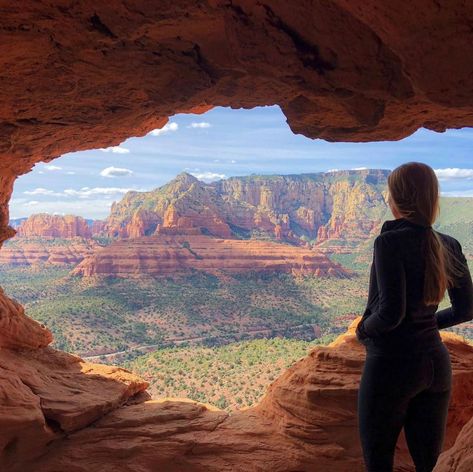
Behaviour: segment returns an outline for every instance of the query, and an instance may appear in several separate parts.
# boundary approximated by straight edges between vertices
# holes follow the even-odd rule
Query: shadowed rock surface
[[[293,132],[334,141],[368,141],[405,138],[421,126],[437,131],[473,125],[473,28],[473,10],[468,2],[457,0],[419,0],[396,2],[337,0],[329,1],[179,0],[160,2],[117,0],[112,2],[27,0],[23,2],[2,2],[0,19],[1,107],[0,118],[0,242],[12,237],[15,231],[8,226],[8,204],[16,177],[29,171],[37,161],[49,161],[67,152],[116,145],[129,136],[139,136],[164,125],[170,115],[182,112],[202,113],[214,106],[247,107],[279,103]],[[146,471],[165,466],[168,471],[270,470],[275,471],[329,470],[346,471],[363,470],[356,446],[353,402],[363,357],[352,333],[330,348],[322,348],[298,363],[271,387],[267,397],[258,408],[229,417],[191,403],[144,403],[117,409],[90,427],[84,424],[95,416],[86,414],[81,430],[51,444],[46,452],[44,445],[60,434],[62,413],[48,423],[46,395],[67,377],[70,386],[60,390],[67,400],[84,392],[103,393],[90,378],[83,383],[78,378],[87,375],[72,362],[60,375],[54,371],[65,363],[36,358],[51,341],[51,332],[26,316],[20,305],[0,293],[0,357],[5,355],[9,365],[2,366],[2,420],[0,441],[4,464],[14,461],[21,471]],[[449,418],[447,448],[472,415],[471,347],[454,337],[445,337],[454,361],[454,399]],[[436,471],[467,471],[472,457],[466,445],[472,430],[466,426],[454,449],[442,456]],[[109,399],[109,410],[124,401],[131,382],[120,379],[113,398]],[[399,451],[397,470],[408,470],[405,451]],[[41,453],[46,453],[37,462],[18,464]],[[18,373],[7,368],[19,358]],[[108,409],[93,407],[102,414]]]
[[[122,369],[84,363],[78,358],[48,348],[31,351],[16,351],[4,350],[0,351],[1,399],[0,410],[8,425],[0,433],[1,461],[16,472],[54,472],[68,470],[76,472],[153,472],[160,469],[169,472],[275,471],[279,472],[320,470],[350,472],[364,470],[358,438],[356,408],[359,381],[364,361],[365,349],[357,340],[354,332],[358,318],[350,326],[348,330],[328,346],[314,348],[308,356],[299,360],[269,387],[265,397],[256,407],[229,414],[215,408],[184,399],[148,400],[143,392],[147,384]],[[441,333],[450,353],[453,370],[453,391],[444,450],[452,446],[459,432],[473,414],[473,346],[452,333]],[[414,471],[402,433],[396,451],[396,471]],[[439,467],[436,471],[450,470]]]
[[[40,0],[3,4],[0,18],[1,65],[0,163],[3,212],[0,239],[8,238],[6,206],[15,176],[29,171],[35,162],[51,159],[67,152],[116,145],[129,136],[139,136],[164,125],[170,115],[183,112],[203,113],[213,106],[250,107],[279,104],[294,132],[335,141],[367,141],[404,138],[420,127],[443,131],[448,127],[473,126],[473,65],[471,48],[473,11],[467,2],[420,0],[405,2],[350,1],[346,0],[285,2],[280,0],[211,0],[199,2],[188,0],[154,3],[143,0],[103,2],[66,0],[58,4]]]

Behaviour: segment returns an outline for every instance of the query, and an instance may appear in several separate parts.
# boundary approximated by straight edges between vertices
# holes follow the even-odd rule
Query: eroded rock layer
[[[63,216],[59,215],[53,215],[45,213],[39,213],[30,216],[17,227],[17,237],[39,237],[70,238],[78,237],[89,238],[93,235],[92,230],[86,220],[80,216],[68,215]]]
[[[0,350],[0,374],[5,380],[0,386],[7,395],[2,394],[0,408],[9,420],[8,428],[0,430],[1,464],[14,464],[12,472],[55,472],[69,470],[76,472],[152,472],[159,470],[170,472],[241,472],[246,471],[275,472],[324,470],[338,472],[360,472],[364,469],[358,437],[356,408],[358,387],[366,350],[356,339],[354,332],[358,317],[347,331],[328,346],[314,348],[310,355],[298,361],[270,386],[262,402],[255,407],[231,414],[187,400],[176,399],[150,400],[140,395],[131,404],[124,403],[146,387],[145,383],[122,370],[85,364],[78,359],[49,349],[23,352]],[[441,333],[450,353],[453,371],[453,390],[444,449],[446,458],[460,430],[467,424],[473,413],[473,346],[451,333]],[[414,470],[402,433],[396,449],[395,471],[410,472]],[[16,437],[22,438],[15,449],[10,446]],[[449,471],[439,465],[435,472]],[[15,400],[6,403],[6,397]]]
[[[313,274],[319,276],[347,277],[350,273],[340,265],[333,262],[325,255],[317,251],[278,243],[252,240],[231,240],[219,239],[195,233],[184,234],[180,231],[175,235],[169,227],[170,233],[115,242],[86,258],[71,272],[75,275],[90,276],[98,275],[119,277],[173,275],[194,270],[211,273],[220,272],[236,273],[252,271],[265,271],[284,272],[296,274]]]
[[[376,169],[358,169],[316,173],[310,174],[233,177],[208,184],[187,173],[182,173],[165,185],[149,192],[128,192],[122,200],[112,205],[110,214],[106,221],[104,232],[110,237],[127,238],[154,234],[160,228],[172,227],[178,229],[196,228],[214,236],[225,238],[260,235],[279,240],[301,243],[310,240],[320,242],[331,239],[343,239],[357,241],[365,239],[378,230],[383,216],[388,212],[384,194],[390,170]]]
[[[77,237],[69,239],[43,238],[23,238],[15,237],[2,246],[0,250],[0,264],[13,266],[50,265],[55,265],[59,266],[79,263],[86,257],[101,247],[95,240]]]

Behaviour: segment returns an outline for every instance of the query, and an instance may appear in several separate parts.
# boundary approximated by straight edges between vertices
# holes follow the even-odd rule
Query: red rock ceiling
[[[291,129],[308,137],[339,141],[397,140],[407,136],[422,126],[440,132],[449,127],[473,126],[473,5],[461,0],[413,0],[402,2],[371,0],[159,0],[110,0],[106,2],[87,0],[0,0],[0,242],[14,234],[8,226],[8,203],[15,177],[29,171],[36,162],[50,160],[66,152],[116,145],[127,137],[143,135],[152,129],[163,125],[171,114],[186,112],[204,112],[213,106],[250,107],[278,104],[286,115]],[[0,345],[4,348],[38,348],[51,342],[51,333],[27,317],[19,304],[7,298],[0,289]]]
[[[164,124],[170,115],[180,112],[204,112],[213,106],[250,107],[279,104],[293,132],[334,141],[400,140],[422,126],[435,130],[473,125],[473,27],[473,8],[469,2],[454,0],[391,2],[344,0],[266,0],[163,0],[159,2],[144,0],[116,0],[105,2],[86,0],[26,0],[21,2],[0,1],[0,71],[0,171],[3,194],[0,206],[6,207],[13,176],[28,172],[36,161],[52,159],[66,152],[114,145],[131,136],[138,136]],[[1,240],[12,233],[5,230],[7,216],[4,212],[0,220]]]

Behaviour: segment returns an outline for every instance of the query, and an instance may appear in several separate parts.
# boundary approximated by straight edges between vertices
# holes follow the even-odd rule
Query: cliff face
[[[319,242],[329,239],[365,239],[376,231],[387,209],[383,194],[389,170],[358,170],[288,176],[263,176],[235,177],[209,184],[202,183],[189,174],[181,174],[165,186],[150,192],[129,192],[122,201],[113,205],[108,219],[106,232],[113,237],[132,237],[151,233],[158,223],[163,227],[187,228],[199,228],[209,234],[223,238],[250,235],[255,231],[264,233],[279,240],[302,242],[300,238],[315,239]],[[147,226],[147,231],[131,229],[141,226],[135,222],[137,212],[144,212],[151,223]]]
[[[356,408],[358,387],[365,354],[364,348],[355,338],[356,319],[347,331],[328,346],[315,348],[308,356],[298,361],[270,386],[262,402],[255,407],[230,415],[215,408],[184,399],[148,400],[143,392],[147,384],[124,370],[84,363],[79,358],[45,348],[28,351],[12,351],[4,348],[0,353],[0,410],[5,420],[0,431],[0,465],[12,472],[52,472],[70,470],[77,472],[153,472],[160,469],[169,472],[238,472],[258,470],[262,472],[313,471],[360,472],[364,470],[358,437]],[[446,468],[452,453],[457,454],[461,444],[467,444],[464,436],[471,428],[467,424],[473,413],[473,347],[451,333],[441,333],[450,353],[453,371],[453,387],[444,452],[435,472],[459,471],[466,472],[467,468]],[[402,433],[396,449],[395,470],[414,471]],[[449,451],[462,427],[466,426],[453,449]]]
[[[76,237],[68,239],[53,239],[16,237],[3,245],[0,251],[0,264],[19,266],[25,266],[41,264],[59,265],[70,264],[76,264],[80,262],[85,258],[101,247],[95,240],[86,238]]]
[[[181,274],[193,270],[215,273],[225,272],[232,273],[255,271],[286,272],[296,274],[313,274],[317,276],[349,277],[349,273],[339,265],[331,261],[325,255],[314,250],[270,242],[247,240],[227,240],[191,233],[186,235],[179,229],[178,233],[173,235],[172,226],[163,228],[165,232],[157,236],[145,237],[124,241],[117,241],[87,257],[72,271],[74,275],[90,276],[97,275],[109,275],[127,277],[137,277]]]
[[[77,237],[90,238],[92,235],[92,231],[85,219],[79,216],[67,215],[63,216],[40,213],[31,216],[18,226],[16,234],[20,237],[41,237],[72,238]]]
[[[70,215],[63,216],[40,213],[21,220],[18,225],[16,236],[0,249],[0,264],[19,266],[41,264],[61,265],[66,264],[76,264],[101,246],[91,237],[102,232],[105,222],[98,220],[88,223],[83,217]]]

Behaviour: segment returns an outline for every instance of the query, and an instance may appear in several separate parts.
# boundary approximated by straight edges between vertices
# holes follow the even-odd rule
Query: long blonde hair
[[[419,162],[407,162],[394,169],[388,176],[388,198],[402,217],[417,224],[428,227],[423,242],[423,252],[425,256],[425,270],[423,300],[425,305],[436,305],[443,299],[446,290],[454,285],[455,278],[461,274],[461,270],[457,265],[458,260],[448,246],[444,244],[440,236],[431,227],[440,213],[439,198],[439,186],[437,177],[433,169],[426,164]]]

